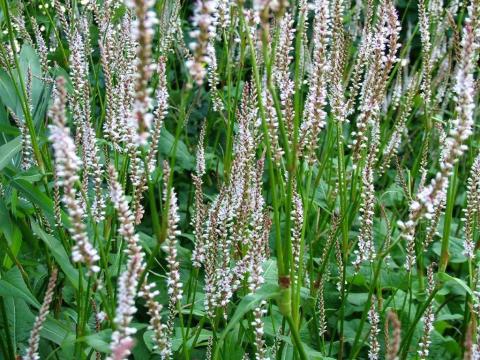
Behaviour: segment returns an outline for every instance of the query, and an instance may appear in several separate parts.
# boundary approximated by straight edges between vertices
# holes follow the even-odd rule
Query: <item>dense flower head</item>
[[[192,18],[192,24],[195,29],[190,32],[190,36],[196,41],[190,43],[189,47],[193,53],[192,59],[187,60],[186,64],[191,76],[198,85],[202,85],[206,74],[205,66],[210,64],[212,61],[212,53],[209,49],[209,43],[210,39],[215,37],[216,18],[214,15],[217,9],[219,3],[215,0],[197,0],[194,7],[194,14]]]
[[[113,356],[117,356],[110,359],[126,359],[131,352],[133,341],[132,335],[136,333],[136,329],[130,325],[137,310],[135,301],[141,275],[145,269],[144,254],[140,246],[138,234],[135,233],[134,224],[134,216],[128,205],[121,184],[117,181],[117,177],[114,167],[109,167],[110,183],[110,191],[111,199],[118,215],[120,225],[118,231],[119,235],[123,237],[127,243],[127,260],[126,269],[123,271],[118,280],[117,297],[117,304],[114,321],[116,328],[112,335],[111,347]]]
[[[54,268],[51,273],[44,299],[39,311],[39,313],[35,320],[32,330],[30,334],[29,346],[26,354],[21,358],[24,360],[39,360],[40,358],[38,353],[40,342],[40,332],[46,319],[49,312],[49,308],[52,301],[58,273],[58,269]]]
[[[66,127],[65,120],[66,115],[65,111],[66,101],[65,84],[63,78],[58,78],[56,86],[56,94],[53,105],[50,111],[53,123],[50,127],[50,134],[49,139],[53,146],[55,158],[55,171],[58,178],[57,183],[58,187],[63,187],[64,193],[62,200],[67,208],[72,224],[69,230],[74,241],[74,246],[72,250],[72,259],[76,262],[86,263],[89,268],[89,272],[97,273],[100,269],[95,263],[99,260],[99,256],[96,250],[90,242],[88,236],[84,222],[84,209],[77,196],[76,184],[80,179],[78,174],[80,170],[82,163],[76,153],[76,149],[74,141],[70,135],[69,128]]]

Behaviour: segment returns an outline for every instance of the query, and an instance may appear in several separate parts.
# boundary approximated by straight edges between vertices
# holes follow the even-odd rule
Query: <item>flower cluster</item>
[[[387,315],[385,326],[385,341],[386,349],[385,351],[387,360],[399,360],[397,355],[400,348],[401,336],[401,324],[396,313],[390,310]],[[391,324],[393,331],[392,338],[390,338],[389,334],[389,324]]]
[[[469,259],[474,259],[475,255],[474,230],[475,218],[478,213],[480,204],[478,196],[480,189],[480,155],[477,155],[472,165],[470,175],[467,181],[467,206],[464,210],[465,233],[464,250],[465,256]]]
[[[295,90],[295,84],[290,75],[290,65],[293,58],[291,54],[293,47],[293,42],[295,34],[294,21],[291,13],[286,12],[280,21],[280,31],[278,43],[274,61],[274,66],[272,70],[272,75],[279,90],[280,100],[282,107],[282,114],[283,120],[286,125],[287,133],[289,137],[289,142],[293,141],[294,131],[294,120],[295,114],[294,110],[293,97]]]
[[[133,345],[133,338],[130,336],[136,333],[136,329],[130,326],[133,316],[136,312],[135,300],[140,277],[145,268],[144,255],[139,243],[139,238],[134,229],[134,217],[132,212],[129,207],[121,185],[117,180],[116,170],[111,166],[109,169],[110,183],[110,194],[112,202],[117,212],[120,225],[118,231],[119,235],[123,237],[127,243],[127,247],[126,252],[128,257],[126,269],[120,276],[118,280],[118,287],[117,306],[114,321],[116,328],[112,335],[111,350],[112,348],[112,360],[122,359],[126,359],[130,353]]]
[[[431,98],[431,78],[432,74],[431,51],[432,46],[431,42],[430,29],[430,18],[427,10],[425,4],[425,0],[420,0],[418,4],[419,12],[419,18],[422,47],[422,60],[423,64],[422,73],[422,80],[421,87],[425,104],[428,106]]]
[[[362,198],[360,209],[361,216],[360,217],[361,225],[358,238],[358,250],[354,250],[357,256],[353,264],[358,272],[361,262],[368,261],[372,262],[375,259],[376,255],[373,236],[373,221],[375,213],[375,196],[373,166],[373,158],[369,157],[367,163],[362,172],[362,187],[361,200]],[[370,155],[374,154],[376,150],[372,149]]]
[[[168,205],[168,230],[167,235],[163,249],[167,254],[168,271],[167,278],[168,278],[167,282],[168,292],[171,298],[174,303],[181,301],[183,292],[182,287],[182,283],[180,282],[179,263],[177,259],[177,242],[176,238],[181,233],[178,229],[178,225],[180,218],[178,214],[178,210],[177,197],[174,189],[169,189],[168,184],[168,180],[170,175],[170,171],[168,163],[164,161],[164,174],[165,184],[163,198],[164,202]]]
[[[57,185],[64,189],[63,201],[66,206],[72,225],[69,230],[75,243],[72,252],[73,261],[87,264],[90,272],[94,273],[100,271],[99,267],[95,264],[99,259],[97,252],[89,241],[84,220],[84,210],[77,197],[77,191],[75,187],[79,179],[78,173],[81,166],[81,162],[77,155],[74,142],[65,123],[65,109],[66,103],[65,80],[59,77],[56,84],[56,95],[54,99],[54,103],[50,110],[53,125],[50,125],[50,134],[49,139],[53,146],[55,158],[55,172],[57,176]]]
[[[306,150],[305,156],[311,163],[313,160],[313,154],[317,147],[318,136],[321,130],[325,127],[326,121],[326,113],[325,109],[326,101],[328,78],[328,73],[330,69],[328,62],[328,53],[327,48],[330,37],[330,32],[329,5],[327,0],[321,0],[316,2],[316,9],[313,37],[314,50],[313,55],[313,64],[309,80],[309,90],[306,101],[304,113],[304,120],[301,126],[300,142],[300,146]]]
[[[433,325],[435,318],[435,314],[432,303],[430,303],[423,315],[424,328],[423,335],[419,344],[420,348],[418,351],[419,359],[423,360],[427,359],[429,354],[429,349],[431,342],[431,333],[433,330]],[[436,264],[432,263],[427,269],[427,284],[428,282],[427,291],[427,295],[430,296],[434,290],[435,284],[433,269]]]
[[[152,63],[152,40],[154,33],[153,27],[158,23],[155,12],[149,9],[156,3],[152,0],[126,0],[127,5],[135,11],[136,18],[132,23],[132,35],[138,44],[136,58],[135,101],[133,105],[131,120],[132,126],[137,127],[139,133],[135,137],[137,144],[145,144],[151,127],[153,115],[147,111],[151,108],[151,100],[148,85],[154,66]]]
[[[33,152],[30,133],[26,124],[20,120],[20,118],[16,115],[14,111],[9,108],[7,109],[14,120],[17,126],[20,130],[22,146],[22,161],[21,166],[23,170],[27,170],[32,167],[36,165],[36,163]]]
[[[168,107],[168,95],[166,73],[166,58],[162,56],[159,60],[158,70],[159,80],[157,94],[157,107],[154,112],[154,123],[151,132],[151,142],[147,157],[148,174],[144,172],[141,172],[141,177],[139,182],[137,185],[134,200],[134,205],[135,223],[139,224],[143,217],[144,211],[141,202],[143,198],[143,194],[142,190],[146,189],[147,178],[155,169],[157,162],[158,147],[162,128]]]
[[[206,249],[203,243],[202,228],[203,222],[205,218],[205,207],[203,203],[203,195],[202,188],[203,182],[202,177],[205,173],[205,156],[204,151],[205,123],[200,133],[199,142],[197,148],[197,154],[196,158],[197,162],[196,167],[196,174],[192,175],[192,179],[195,187],[195,192],[194,215],[192,219],[192,224],[194,228],[195,242],[195,248],[192,253],[192,262],[195,267],[200,267],[202,262],[205,260],[205,253]]]
[[[152,283],[149,284],[145,281],[138,295],[144,297],[148,308],[148,314],[150,317],[150,323],[149,327],[153,332],[153,339],[155,342],[154,349],[159,349],[163,356],[168,355],[169,343],[167,336],[167,326],[162,323],[161,314],[162,309],[162,305],[158,303],[154,298],[160,294],[158,290],[151,290],[156,286]]]
[[[44,299],[39,311],[39,313],[35,320],[32,330],[30,334],[29,344],[27,352],[23,357],[23,360],[39,360],[40,358],[38,353],[40,338],[40,332],[48,314],[50,305],[53,299],[54,291],[57,278],[58,270],[57,268],[54,268],[51,273]]]
[[[389,141],[383,151],[382,162],[380,165],[380,173],[386,170],[390,163],[392,158],[396,156],[399,147],[401,142],[402,137],[405,132],[407,119],[408,119],[411,113],[413,104],[414,97],[416,93],[417,89],[417,78],[412,78],[408,86],[408,89],[405,102],[402,106],[398,121],[396,123]]]
[[[189,45],[193,53],[193,58],[188,60],[186,64],[193,79],[198,85],[202,85],[206,74],[205,65],[209,65],[212,61],[211,54],[211,49],[209,52],[210,39],[215,32],[215,18],[214,14],[218,6],[218,2],[215,0],[197,0],[194,10],[194,15],[192,19],[192,23],[197,29],[193,30],[190,34],[191,37],[196,40]]]
[[[302,231],[304,223],[304,217],[303,204],[302,199],[299,194],[295,190],[293,197],[293,203],[291,215],[292,227],[291,241],[292,245],[292,254],[294,271],[294,281],[296,282],[298,277],[300,262],[302,261],[300,252],[301,248],[302,235]]]
[[[255,345],[256,349],[255,360],[267,360],[265,345],[264,334],[264,328],[262,318],[268,312],[264,308],[266,305],[266,301],[262,301],[259,307],[257,307],[253,310],[254,316],[254,321],[250,324],[254,327],[255,337]]]
[[[379,324],[380,326],[380,317],[376,309],[376,305],[375,304],[377,300],[375,296],[372,296],[370,309],[368,313],[368,319],[371,327],[370,329],[369,342],[369,346],[370,350],[369,351],[368,356],[370,360],[379,360],[380,345],[378,339],[378,335],[380,332]]]
[[[356,121],[357,131],[353,134],[355,137],[353,141],[354,149],[354,160],[356,166],[361,158],[364,150],[368,148],[368,133],[369,127],[373,127],[378,120],[381,105],[386,89],[388,82],[388,77],[393,66],[397,60],[396,54],[400,45],[398,41],[400,29],[398,15],[391,1],[386,1],[381,3],[380,12],[375,31],[371,34],[367,34],[369,42],[365,51],[365,55],[370,65],[366,71],[362,89],[360,95],[360,104],[359,113]]]

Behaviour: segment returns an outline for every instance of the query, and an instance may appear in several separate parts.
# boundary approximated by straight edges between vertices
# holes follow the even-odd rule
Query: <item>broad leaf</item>
[[[36,222],[32,222],[32,229],[34,233],[40,237],[50,250],[52,254],[56,261],[71,283],[74,288],[78,290],[78,282],[79,277],[78,270],[74,268],[64,248],[59,240],[43,231],[40,227]]]
[[[19,153],[22,147],[21,143],[21,139],[20,137],[16,137],[16,138],[12,140],[1,146],[0,147],[0,171],[8,165],[9,165],[16,154]]]

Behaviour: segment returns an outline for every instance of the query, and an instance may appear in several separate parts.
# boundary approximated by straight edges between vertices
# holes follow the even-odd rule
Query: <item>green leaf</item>
[[[449,263],[463,263],[468,261],[463,252],[464,250],[463,239],[458,238],[450,235],[449,240]],[[441,253],[441,242],[439,241],[433,244],[432,247],[433,252],[439,257]]]
[[[187,147],[183,141],[179,139],[177,143],[176,154],[175,153],[176,165],[177,165],[186,170],[193,170],[195,166],[195,159],[189,152]],[[162,155],[167,156],[171,156],[175,139],[173,135],[164,127],[161,132],[159,143],[159,150]]]
[[[3,297],[6,310],[6,315],[8,319],[8,324],[14,345],[22,343],[26,345],[35,317],[28,304],[23,298],[14,296]]]
[[[307,355],[309,360],[334,360],[334,358],[324,356],[323,354],[313,349],[303,342],[302,341],[303,347]],[[290,337],[284,335],[280,335],[279,338],[280,339],[291,346],[294,347],[294,346]]]
[[[278,279],[278,275],[277,260],[275,259],[268,259],[262,264],[263,272],[263,277],[265,281],[265,283],[277,284]]]
[[[14,84],[8,73],[4,70],[0,68],[0,99],[4,105],[11,109],[17,114],[22,114],[23,119],[23,114],[21,104],[17,95]]]
[[[50,316],[48,316],[41,330],[41,337],[53,342],[59,345],[61,345],[64,341],[72,332],[69,327],[64,324],[58,320]]]
[[[22,241],[22,237],[21,233],[19,229],[15,223],[10,217],[10,215],[3,201],[0,198],[0,230],[3,234],[7,242],[7,246],[11,249],[10,250],[14,257],[17,255],[21,247]],[[3,265],[7,270],[13,265],[13,261],[7,253],[4,259]]]
[[[473,292],[469,286],[464,281],[460,279],[443,272],[439,272],[437,275],[438,280],[445,282],[453,282],[460,286],[462,288],[476,301],[476,296],[474,296]]]
[[[74,288],[78,290],[78,281],[79,277],[78,270],[73,267],[67,254],[64,248],[58,239],[44,232],[36,222],[32,221],[32,224],[31,224],[33,232],[41,238],[50,250],[52,254],[56,261],[71,283]]]
[[[0,147],[0,171],[8,165],[16,154],[21,150],[21,139],[20,137],[16,137],[16,138],[8,142]]]
[[[247,295],[241,300],[232,317],[220,337],[220,341],[223,341],[228,333],[237,323],[241,321],[243,317],[247,312],[251,311],[256,308],[261,301],[277,297],[280,293],[277,284],[265,283],[256,293]]]
[[[26,171],[21,172],[14,178],[16,179],[20,179],[28,181],[29,183],[33,183],[37,182],[41,180],[43,176],[39,171],[40,170],[36,167],[32,167]]]
[[[106,329],[94,334],[85,337],[81,339],[84,341],[90,346],[94,349],[100,352],[105,353],[111,353],[110,346],[112,330],[110,329]]]
[[[18,297],[22,299],[31,305],[37,308],[41,306],[40,304],[30,291],[25,283],[21,274],[17,267],[13,267],[12,269],[7,272],[2,280],[0,280],[0,296],[8,297],[9,296]]]
[[[42,210],[52,226],[55,224],[54,215],[54,206],[53,202],[46,194],[39,190],[39,188],[33,185],[29,182],[23,179],[19,179],[15,178],[16,174],[12,173],[14,172],[9,169],[5,169],[10,171],[5,172],[6,177],[10,180],[10,184],[22,193],[23,197],[24,197],[32,203],[35,204]],[[70,224],[68,218],[62,214],[62,222],[65,227],[69,227]]]

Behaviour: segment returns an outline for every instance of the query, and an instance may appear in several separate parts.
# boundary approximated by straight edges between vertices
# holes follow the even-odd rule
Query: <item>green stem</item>
[[[456,193],[457,174],[458,170],[458,164],[456,164],[454,170],[448,190],[447,195],[447,201],[445,213],[443,233],[442,241],[441,246],[441,251],[438,272],[445,272],[449,259],[449,248],[450,230],[452,221],[453,209],[455,201]]]
[[[307,360],[308,358],[307,354],[304,349],[303,344],[300,338],[299,333],[293,320],[291,316],[287,316],[286,318],[289,325],[290,330],[292,334],[292,338],[297,351],[298,351],[301,360]]]

